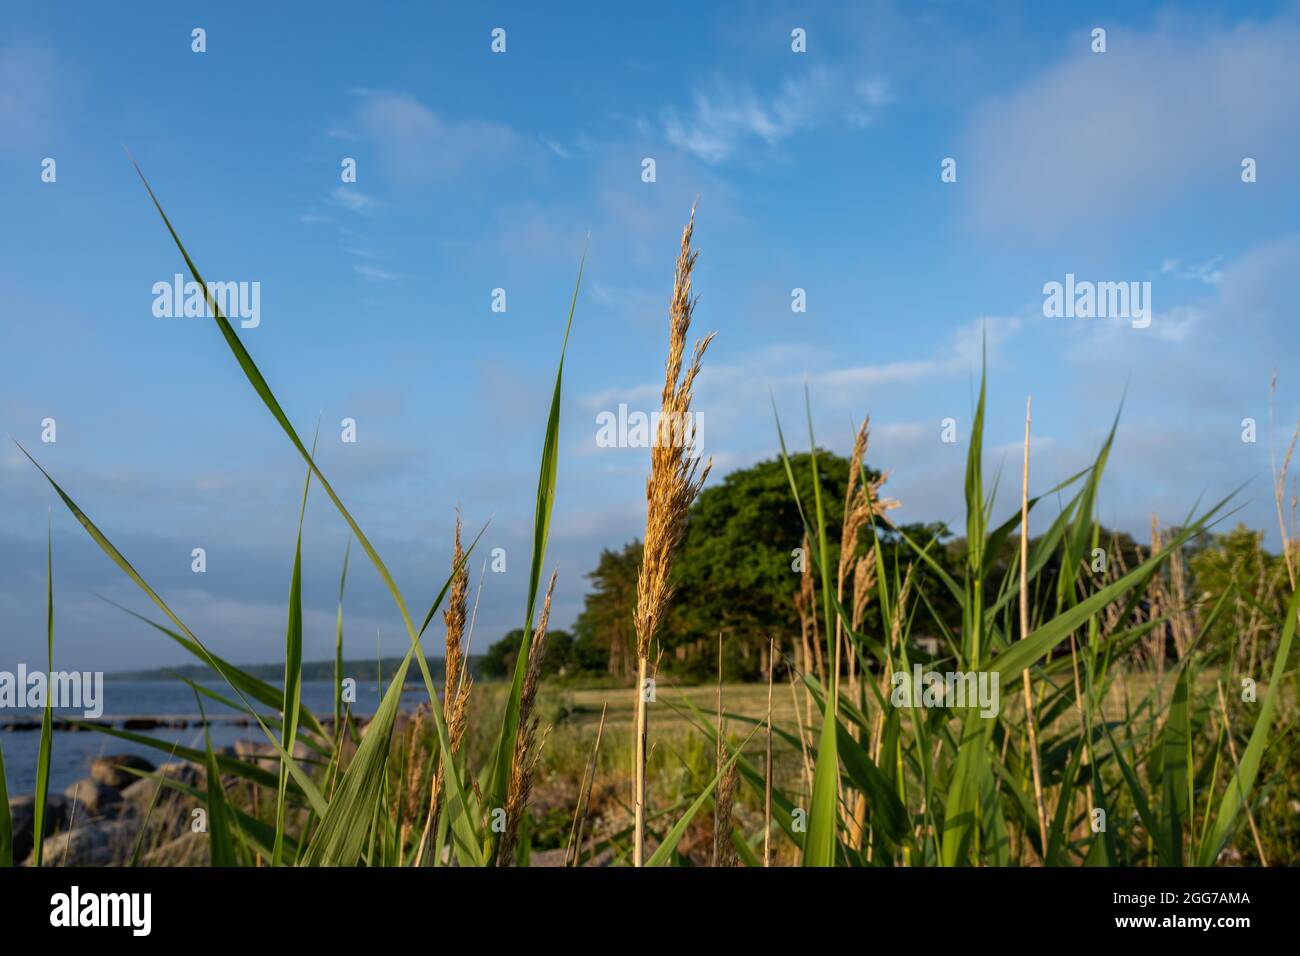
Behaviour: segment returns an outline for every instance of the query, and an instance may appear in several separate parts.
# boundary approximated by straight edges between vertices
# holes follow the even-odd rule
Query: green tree
[[[517,627],[491,645],[478,661],[478,673],[487,678],[500,678],[512,673],[521,644],[523,630]],[[548,630],[541,676],[569,675],[573,672],[575,664],[575,641],[569,632],[561,630]]]
[[[584,608],[574,625],[578,663],[585,672],[604,672],[621,679],[632,679],[635,669],[633,616],[636,597],[637,578],[642,557],[642,542],[635,540],[617,551],[606,549],[601,553],[596,569],[586,575],[593,585],[585,600]]]
[[[792,598],[801,583],[795,564],[805,533],[783,461],[775,458],[728,474],[721,482],[704,490],[691,508],[673,571],[675,592],[670,615],[659,637],[668,666],[713,673],[716,668],[716,641],[720,631],[730,652],[723,667],[731,677],[752,677],[758,672],[758,648],[771,635],[779,639],[798,632],[799,623]],[[838,559],[838,539],[848,475],[848,459],[819,450],[818,465],[828,536],[835,543],[831,550],[832,568]],[[790,461],[802,501],[811,509],[813,494],[809,454],[794,455]]]
[[[1279,620],[1285,612],[1287,592],[1283,559],[1266,551],[1263,545],[1263,534],[1239,523],[1232,531],[1209,536],[1207,541],[1199,542],[1188,561],[1196,594],[1195,599],[1206,615],[1225,592],[1236,588],[1237,596],[1228,598],[1232,602],[1230,612],[1221,615],[1207,635],[1211,647],[1223,648],[1231,657],[1234,648],[1240,649],[1245,657],[1242,663],[1251,670],[1258,659],[1256,639],[1260,633],[1274,630],[1251,602],[1264,607]]]

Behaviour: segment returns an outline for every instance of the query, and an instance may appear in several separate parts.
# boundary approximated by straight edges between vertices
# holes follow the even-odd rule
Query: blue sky
[[[871,464],[887,469],[902,520],[959,520],[961,477],[983,333],[989,346],[988,469],[1017,475],[1025,396],[1034,398],[1031,492],[1045,489],[1092,458],[1127,388],[1124,416],[1100,507],[1103,521],[1145,536],[1154,510],[1168,523],[1243,484],[1240,518],[1277,536],[1268,476],[1269,378],[1278,368],[1278,441],[1300,414],[1295,305],[1300,291],[1300,8],[1293,4],[824,4],[484,5],[470,12],[413,5],[224,4],[199,14],[162,4],[60,6],[10,1],[0,25],[0,428],[28,447],[203,638],[237,662],[280,658],[302,464],[243,380],[210,319],[154,317],[152,286],[184,268],[121,148],[129,145],[207,279],[261,283],[261,325],[240,333],[301,433],[322,419],[321,465],[388,562],[413,608],[425,605],[446,573],[455,507],[508,557],[506,574],[487,574],[474,642],[480,650],[522,619],[538,456],[567,307],[584,242],[589,252],[566,365],[559,485],[548,565],[560,569],[554,622],[571,624],[599,552],[641,534],[646,450],[597,448],[595,416],[622,403],[647,411],[658,404],[674,248],[697,195],[697,329],[717,332],[696,392],[716,477],[775,454],[769,395],[793,424],[808,376],[819,443],[847,452],[855,417],[872,415]],[[184,654],[99,599],[146,607],[14,448],[0,449],[0,668],[43,659],[45,525],[53,505],[58,664],[98,670],[171,664]],[[347,529],[322,497],[312,499],[305,533],[306,657],[332,653],[334,596]],[[1152,283],[1153,323],[1043,317],[1043,284],[1065,278]],[[373,571],[354,555],[348,602],[348,654],[400,653],[405,638]],[[206,548],[208,572],[191,573],[191,548]],[[945,417],[956,418],[961,441],[940,442]],[[1259,421],[1259,442],[1241,442],[1244,417]],[[343,157],[357,160],[357,183],[339,181]],[[342,418],[357,420],[358,442],[339,440]],[[807,30],[807,53],[791,52],[791,29]],[[943,158],[957,159],[957,182],[940,182]],[[1256,160],[1258,182],[1241,182],[1242,158]],[[45,417],[57,420],[57,443],[40,442]],[[207,52],[191,52],[192,28],[206,29]],[[507,312],[490,310],[492,289],[506,289]],[[489,50],[494,27],[506,30],[506,53]],[[807,312],[791,312],[793,288],[806,289]],[[1091,52],[1094,27],[1107,30],[1106,53]],[[43,158],[56,159],[57,181],[41,182]],[[656,182],[641,181],[643,158],[656,160]]]

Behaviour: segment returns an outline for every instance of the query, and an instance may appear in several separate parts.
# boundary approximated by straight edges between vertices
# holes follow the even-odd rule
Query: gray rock
[[[121,802],[122,796],[117,790],[92,778],[84,778],[65,788],[64,795],[70,799],[73,805],[69,812],[74,827],[81,819],[102,817],[109,810]]]
[[[157,775],[191,787],[202,789],[206,786],[206,778],[203,768],[196,764],[186,761],[173,761],[164,764],[155,771]],[[137,805],[142,812],[153,800],[155,791],[162,785],[152,778],[147,777],[139,779],[122,789],[121,794],[124,804]],[[188,796],[171,788],[163,787],[159,802]]]
[[[13,841],[13,856],[16,861],[24,859],[32,850],[34,845],[35,817],[36,802],[34,796],[20,796],[8,800],[12,823]],[[60,794],[49,794],[46,803],[46,813],[43,828],[47,837],[67,824],[71,802],[68,798]]]
[[[117,811],[118,818],[142,822],[147,818],[151,835],[145,844],[150,847],[158,840],[167,841],[180,836],[188,827],[190,820],[189,811],[199,803],[188,794],[163,785],[153,778],[141,778],[121,791],[122,800]],[[185,760],[165,763],[156,772],[159,776],[203,791],[206,786],[206,777],[202,767]]]
[[[103,866],[127,861],[132,853],[140,824],[129,820],[97,821],[45,839],[43,850],[43,866]],[[34,854],[28,857],[26,865],[34,865]]]
[[[121,768],[129,768],[145,772],[152,772],[155,768],[153,764],[144,758],[134,754],[117,754],[96,758],[92,763],[90,773],[93,779],[116,790],[121,790],[142,778]]]

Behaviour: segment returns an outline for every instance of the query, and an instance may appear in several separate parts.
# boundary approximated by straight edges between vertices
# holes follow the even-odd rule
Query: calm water
[[[136,753],[158,765],[169,759],[168,752],[94,731],[55,731],[52,743],[50,786],[52,792],[62,792],[67,786],[88,774],[92,759],[105,754]],[[103,716],[198,715],[194,693],[183,683],[160,681],[105,681]],[[9,796],[34,793],[40,731],[0,731],[0,745],[2,749]],[[333,716],[333,684],[330,680],[302,684],[302,704],[320,717]],[[162,741],[203,749],[203,727],[163,728],[135,732]],[[258,726],[229,726],[217,723],[209,727],[214,748],[231,745],[240,739],[266,741]],[[375,683],[359,683],[352,713],[369,716],[376,709],[380,696]],[[412,709],[426,697],[423,684],[408,684],[403,696],[403,706]],[[202,705],[209,714],[230,714],[231,710],[205,697]],[[0,716],[41,715],[38,708],[6,708]],[[223,682],[204,684],[223,696],[234,697]],[[79,719],[83,716],[79,710],[56,709],[54,715]]]

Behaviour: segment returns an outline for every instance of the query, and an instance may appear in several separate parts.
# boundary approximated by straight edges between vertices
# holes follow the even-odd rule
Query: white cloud
[[[1085,34],[1070,38],[1071,55],[1018,90],[989,100],[973,111],[959,153],[962,189],[973,219],[981,225],[1043,233],[1065,232],[1085,221],[1105,222],[1110,229],[1146,207],[1214,182],[1240,187],[1240,161],[1246,155],[1257,159],[1265,169],[1287,163],[1300,145],[1300,125],[1288,120],[1300,111],[1300,28],[1292,15],[1267,23],[1248,22],[1234,29],[1202,24],[1196,30],[1183,30],[1175,17],[1150,34],[1111,28],[1106,54],[1092,54]]]
[[[562,159],[568,159],[572,157],[572,153],[556,142],[543,136],[538,138],[553,154]]]
[[[376,200],[356,189],[343,186],[338,186],[331,193],[331,199],[339,205],[355,213],[367,213],[374,210],[380,205]]]
[[[1163,260],[1161,267],[1161,274],[1171,275],[1175,278],[1185,280],[1196,280],[1206,284],[1215,285],[1222,281],[1223,275],[1221,265],[1225,257],[1221,255],[1199,264],[1184,264],[1180,258],[1171,258]]]
[[[357,263],[352,267],[356,273],[372,281],[396,281],[400,279],[400,275],[396,273],[391,272],[375,267],[366,263]]]
[[[748,142],[757,141],[773,148],[797,133],[837,118],[860,127],[873,121],[877,112],[891,100],[887,84],[882,79],[863,79],[854,84],[839,72],[819,67],[798,78],[786,80],[777,93],[766,99],[747,87],[738,88],[719,82],[711,92],[696,91],[691,112],[684,117],[672,108],[662,112],[663,131],[670,143],[711,164],[723,162]]]
[[[457,121],[442,119],[408,93],[355,90],[354,94],[361,97],[354,120],[364,136],[378,145],[382,161],[394,178],[406,182],[424,182],[449,179],[479,167],[517,160],[523,143],[511,129],[500,124],[475,120]]]

